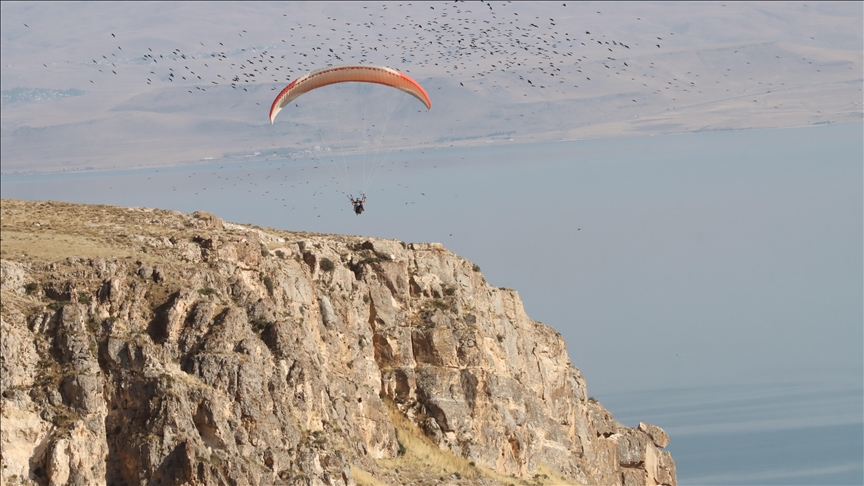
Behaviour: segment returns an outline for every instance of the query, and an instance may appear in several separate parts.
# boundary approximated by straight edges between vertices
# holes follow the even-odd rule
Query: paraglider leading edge
[[[358,65],[340,65],[325,68],[310,72],[296,79],[286,86],[277,96],[271,106],[270,113],[270,120],[272,125],[276,116],[283,107],[303,94],[318,88],[332,84],[347,82],[363,82],[380,84],[396,88],[413,96],[419,100],[430,110],[431,102],[427,93],[420,84],[408,76],[391,68],[380,66]]]

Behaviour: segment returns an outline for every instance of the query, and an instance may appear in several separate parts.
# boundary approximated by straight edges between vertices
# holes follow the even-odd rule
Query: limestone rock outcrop
[[[0,360],[2,484],[287,484],[308,485],[403,484],[409,476],[414,484],[531,484],[676,485],[675,464],[665,448],[670,438],[658,427],[644,423],[633,429],[617,423],[611,413],[587,395],[585,379],[570,362],[560,333],[527,317],[517,292],[488,284],[477,266],[437,244],[271,230],[228,223],[211,214],[3,200],[2,310]],[[445,457],[471,466],[452,473],[446,460],[431,464],[400,459],[411,453],[408,426]]]

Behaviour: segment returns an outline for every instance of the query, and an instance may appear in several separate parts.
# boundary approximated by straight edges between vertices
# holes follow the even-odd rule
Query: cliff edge
[[[555,330],[527,317],[517,292],[488,284],[477,266],[434,243],[408,244],[393,240],[284,231],[227,223],[212,214],[92,205],[2,200],[2,293],[0,483],[6,484],[288,484],[307,485],[496,484],[676,485],[675,464],[664,448],[670,439],[659,427],[643,423],[637,428],[622,426],[601,404],[587,396],[583,375],[570,364],[562,337]]]

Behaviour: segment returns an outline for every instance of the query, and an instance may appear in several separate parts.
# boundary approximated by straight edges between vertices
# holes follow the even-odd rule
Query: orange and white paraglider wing
[[[426,105],[427,110],[431,109],[431,102],[426,92],[421,85],[406,75],[390,68],[384,67],[364,65],[342,65],[340,66],[333,66],[308,73],[293,81],[281,91],[272,104],[270,112],[270,118],[271,124],[282,108],[301,95],[318,88],[332,84],[346,82],[363,82],[380,84],[396,88],[413,96]]]

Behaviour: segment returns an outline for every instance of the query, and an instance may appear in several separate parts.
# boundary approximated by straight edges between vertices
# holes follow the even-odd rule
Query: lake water
[[[681,484],[864,484],[864,323],[864,258],[862,196],[864,141],[861,123],[784,129],[710,132],[660,136],[521,144],[498,140],[481,147],[397,151],[378,159],[366,156],[365,170],[381,167],[368,189],[367,211],[360,217],[353,214],[344,193],[362,190],[364,164],[362,156],[294,159],[263,154],[243,160],[219,160],[197,166],[92,173],[2,176],[3,198],[44,199],[213,212],[228,221],[295,230],[390,237],[406,241],[436,241],[478,264],[491,284],[518,289],[529,314],[562,332],[573,363],[586,375],[589,391],[627,425],[651,422],[668,430]]]

